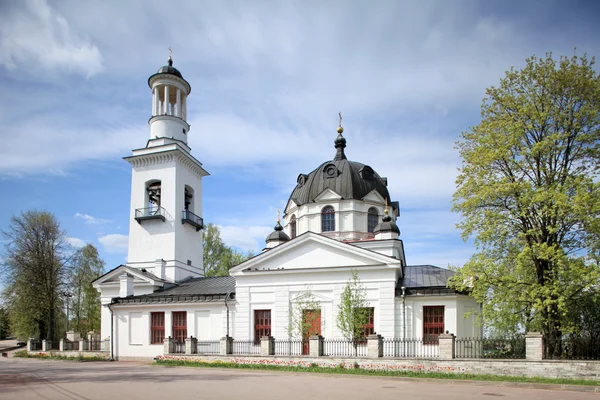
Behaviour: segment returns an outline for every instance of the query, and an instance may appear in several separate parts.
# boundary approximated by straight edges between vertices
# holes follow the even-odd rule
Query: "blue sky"
[[[279,1],[76,1],[14,0],[0,2],[0,200],[0,229],[7,229],[11,215],[33,208],[54,212],[75,247],[87,242],[97,246],[109,269],[125,262],[129,221],[130,165],[121,159],[146,143],[152,101],[146,79],[165,63],[172,46],[174,63],[193,88],[187,105],[192,152],[212,175],[204,179],[204,220],[221,226],[223,239],[230,245],[259,251],[276,220],[276,209],[283,209],[299,173],[307,173],[333,156],[338,111],[343,111],[347,158],[370,165],[382,176],[388,176],[391,198],[400,202],[401,215],[398,221],[409,264],[462,265],[475,249],[462,241],[454,226],[459,217],[449,210],[460,160],[453,146],[461,131],[478,123],[480,106],[486,87],[497,84],[507,68],[522,66],[526,57],[551,51],[555,56],[577,53],[600,55],[598,19],[600,7],[589,1],[522,1]]]

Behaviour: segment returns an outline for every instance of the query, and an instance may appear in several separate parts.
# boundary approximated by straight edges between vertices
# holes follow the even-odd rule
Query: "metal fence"
[[[63,343],[63,350],[66,351],[79,351],[79,341],[74,342],[72,341],[64,340]]]
[[[252,341],[243,341],[233,340],[232,353],[235,354],[245,354],[243,355],[254,354],[259,355],[261,347],[260,343],[256,344]]]
[[[177,354],[185,354],[185,350],[186,346],[185,345],[185,341],[173,341],[172,344],[172,353]]]
[[[100,340],[89,340],[87,343],[87,347],[88,351],[101,351],[102,349],[102,341]]]
[[[308,341],[303,341],[300,339],[286,339],[280,340],[274,339],[274,355],[288,356],[309,355],[308,347],[309,345]]]
[[[422,339],[414,338],[383,338],[383,357],[417,358],[434,358],[439,357],[439,344],[434,344],[424,343]]]
[[[198,341],[197,344],[197,354],[220,354],[220,341]]]
[[[324,356],[331,356],[354,357],[367,357],[367,346],[366,342],[357,343],[356,347],[353,342],[348,340],[344,338],[336,338],[334,339],[324,339],[323,348]]]
[[[46,343],[46,350],[59,350],[59,341],[51,341],[47,340]]]
[[[544,359],[585,360],[600,360],[600,338],[589,336],[575,336],[571,335],[556,339],[544,338]]]
[[[30,347],[32,351],[41,351],[42,349],[42,342],[38,341],[31,341]]]
[[[459,338],[455,339],[455,358],[483,358],[506,359],[525,359],[525,337],[517,337],[515,338]]]

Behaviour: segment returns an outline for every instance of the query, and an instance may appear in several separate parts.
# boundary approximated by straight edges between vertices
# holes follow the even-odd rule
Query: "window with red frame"
[[[258,344],[263,336],[271,336],[271,310],[254,310],[254,342]]]
[[[423,344],[439,344],[439,335],[444,333],[444,312],[445,310],[444,306],[423,306]]]
[[[187,334],[187,312],[172,312],[172,331],[173,337],[175,341],[185,341]]]
[[[366,312],[367,317],[366,321],[367,321],[363,326],[363,335],[360,341],[360,343],[362,343],[366,344],[367,337],[370,335],[375,334],[374,323],[374,308],[372,307],[363,308]]]
[[[165,336],[165,312],[151,312],[151,344],[162,344],[164,340]]]

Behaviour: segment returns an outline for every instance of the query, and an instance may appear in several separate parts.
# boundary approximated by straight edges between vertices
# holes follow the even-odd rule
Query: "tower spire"
[[[346,146],[346,140],[342,134],[344,130],[342,126],[342,116],[340,111],[338,114],[339,118],[339,122],[337,130],[338,135],[334,142],[335,147],[337,150],[336,154],[333,161],[337,161],[346,159],[344,149]]]

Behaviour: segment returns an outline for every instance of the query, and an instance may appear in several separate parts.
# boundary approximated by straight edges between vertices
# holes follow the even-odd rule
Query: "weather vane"
[[[169,52],[169,58],[173,57],[172,56],[172,51],[171,47],[168,48]]]
[[[342,122],[342,118],[341,111],[338,113],[339,117],[339,126],[341,126]]]

